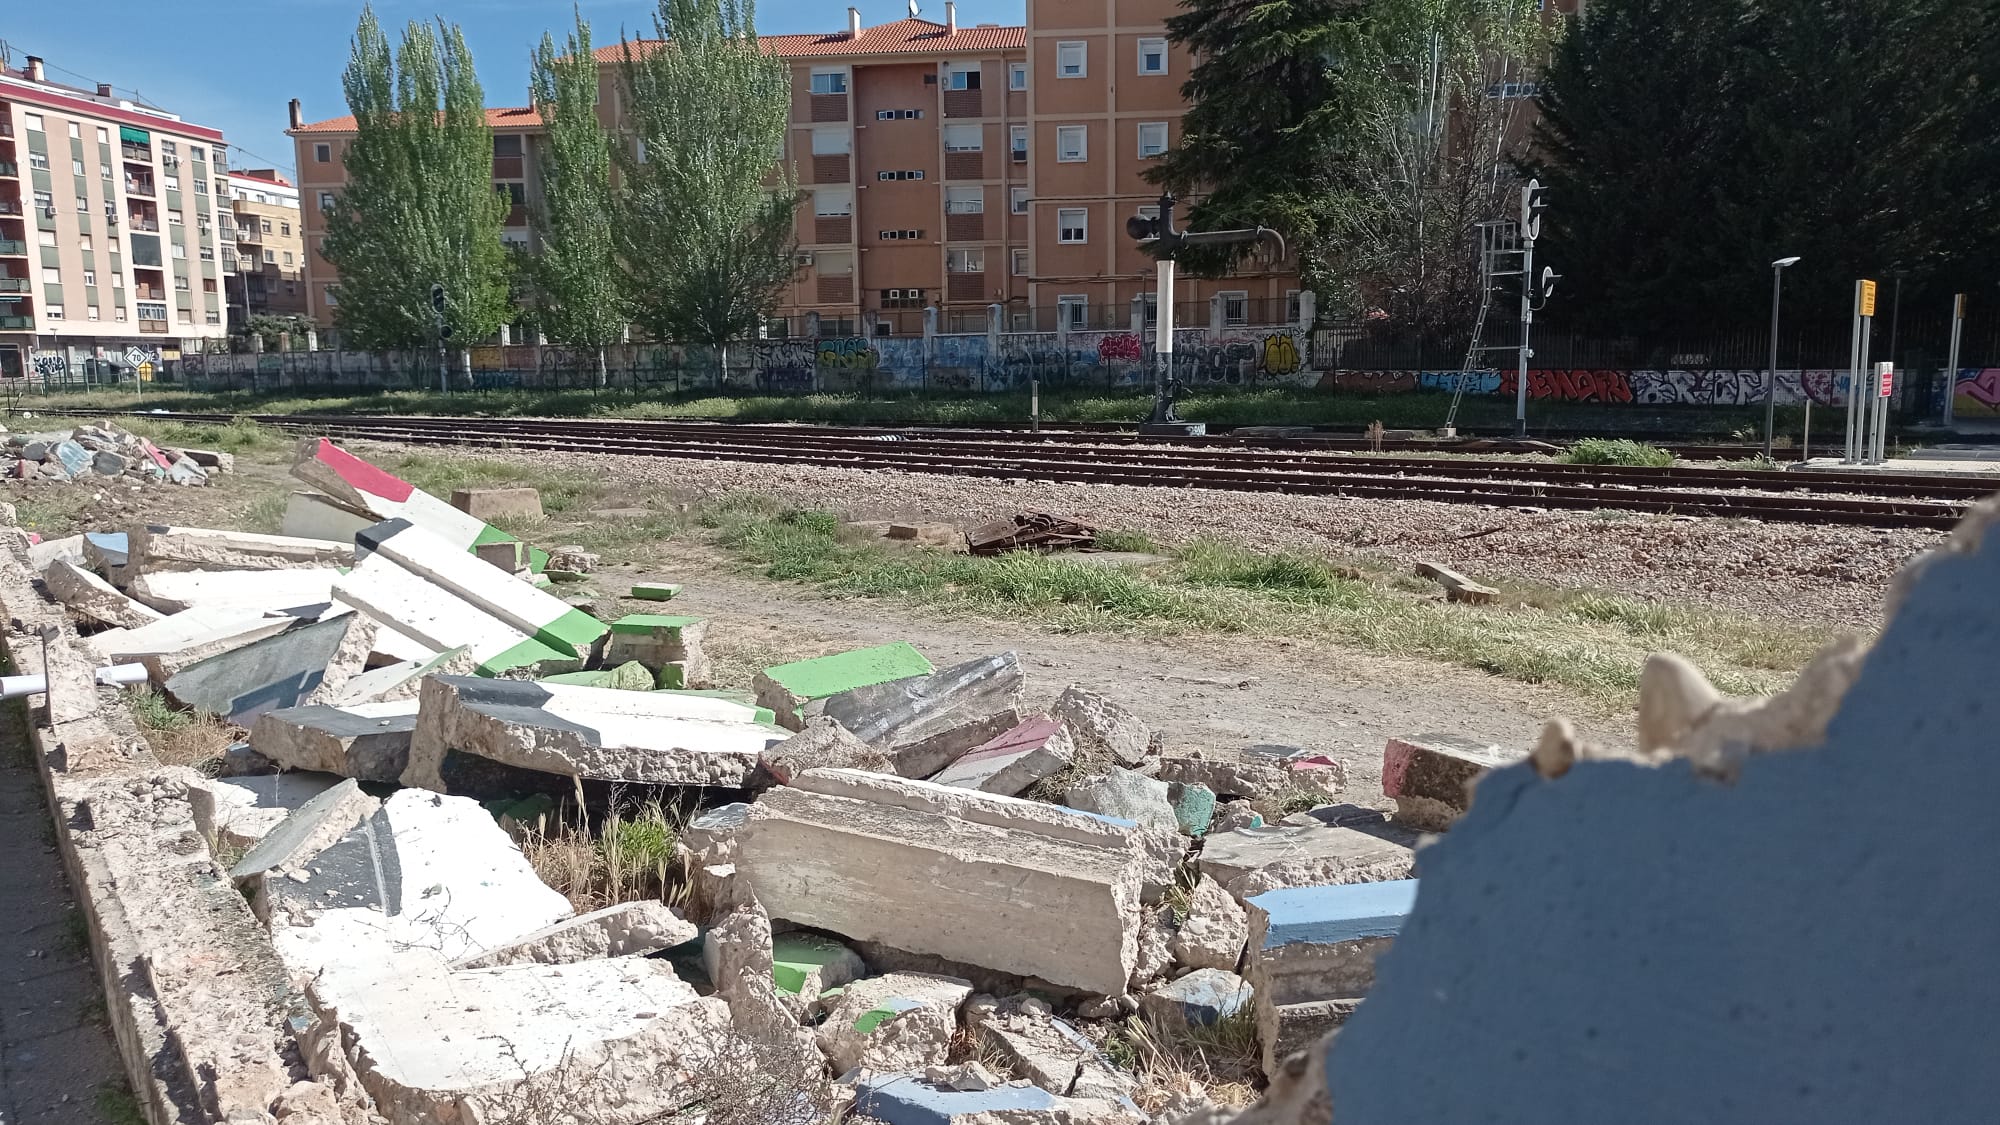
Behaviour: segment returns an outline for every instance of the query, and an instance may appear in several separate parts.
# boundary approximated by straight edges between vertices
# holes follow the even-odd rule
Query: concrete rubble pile
[[[1033,685],[1011,650],[940,665],[900,642],[765,667],[746,692],[716,690],[701,617],[641,613],[603,621],[548,592],[542,574],[596,563],[578,547],[547,554],[483,521],[538,513],[539,499],[469,490],[443,502],[321,438],[302,443],[293,473],[312,489],[293,494],[278,536],[144,524],[36,546],[28,558],[96,661],[127,668],[169,699],[248,729],[224,776],[188,785],[189,815],[262,926],[301,1004],[296,1044],[310,1071],[358,1112],[393,1122],[640,1122],[684,1112],[757,1074],[786,1076],[786,1093],[759,1118],[822,1122],[799,1106],[841,1103],[890,1125],[972,1119],[1055,1124],[1144,1121],[1142,1083],[1103,1048],[1131,1016],[1161,1027],[1255,1024],[1267,1072],[1354,1010],[1413,895],[1417,833],[1447,827],[1468,782],[1499,759],[1439,737],[1392,743],[1398,817],[1337,801],[1347,781],[1341,763],[1301,753],[1231,755],[1177,746],[1116,700],[1078,684]],[[521,847],[550,816],[590,821],[622,793],[692,810],[668,872],[684,899],[575,905],[540,879]],[[640,601],[673,597],[665,585],[633,588]]]
[[[4,443],[0,443],[0,473],[10,479],[54,483],[101,483],[123,479],[135,484],[168,483],[186,486],[207,485],[210,474],[233,472],[233,457],[229,453],[211,450],[163,448],[108,421],[61,431],[7,433],[3,428]]]

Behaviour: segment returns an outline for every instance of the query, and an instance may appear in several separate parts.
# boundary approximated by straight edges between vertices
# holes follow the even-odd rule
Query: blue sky
[[[53,80],[84,86],[105,82],[194,122],[220,128],[233,146],[233,167],[278,166],[289,174],[295,159],[285,131],[287,101],[299,97],[308,121],[346,114],[339,81],[362,0],[114,0],[96,5],[41,0],[11,4],[0,30],[16,69],[28,53],[45,58]],[[573,16],[567,0],[432,0],[414,3],[376,0],[375,11],[392,35],[407,21],[439,16],[463,26],[491,105],[525,105],[529,53],[546,29],[560,35]],[[766,0],[757,9],[758,30],[768,33],[828,31],[844,28],[846,3]],[[587,0],[580,5],[598,43],[615,43],[621,30],[650,30],[653,5],[642,0]],[[959,23],[1022,23],[1026,0],[960,0]],[[906,17],[908,0],[861,0],[863,23],[872,25]],[[943,0],[921,0],[925,17],[943,21]]]

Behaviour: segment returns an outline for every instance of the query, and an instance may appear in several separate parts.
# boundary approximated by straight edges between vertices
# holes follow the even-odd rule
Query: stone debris
[[[1326,806],[1290,815],[1276,825],[1211,833],[1205,840],[1198,862],[1199,869],[1240,900],[1280,887],[1377,882],[1410,878],[1415,866],[1415,833],[1388,822],[1381,812],[1349,806]]]
[[[380,802],[349,779],[329,787],[296,808],[265,834],[230,870],[231,877],[255,892],[266,877],[304,868],[381,807]]]
[[[1440,564],[1428,561],[1420,561],[1414,565],[1418,576],[1431,578],[1444,588],[1448,601],[1472,604],[1490,604],[1498,598],[1499,593],[1497,589],[1480,584],[1453,570]]]
[[[196,486],[207,484],[208,470],[187,450],[164,450],[110,422],[79,426],[69,431],[6,434],[0,458],[0,472],[15,479],[52,482],[102,482],[114,477],[144,483],[168,482]]]
[[[1168,796],[1179,830],[1187,835],[1198,838],[1206,834],[1213,822],[1217,804],[1216,794],[1204,785],[1175,782],[1168,785]]]
[[[898,642],[884,645],[768,667],[757,675],[752,683],[759,705],[772,710],[781,725],[793,730],[803,730],[805,705],[849,690],[934,673],[935,667],[910,644]]]
[[[222,716],[240,725],[247,725],[266,712],[303,705],[331,673],[342,671],[336,661],[351,631],[368,629],[370,624],[350,614],[300,625],[185,666],[164,679],[163,690],[178,703]]]
[[[707,624],[701,618],[658,614],[639,614],[622,617],[611,623],[604,651],[604,661],[615,664],[636,662],[652,672],[657,688],[706,689],[712,684],[712,668],[702,646]]]
[[[804,1004],[811,1004],[824,993],[841,988],[865,975],[867,970],[861,957],[838,939],[821,934],[795,931],[773,936],[772,941],[772,978],[778,989],[797,998]]]
[[[51,596],[75,612],[93,621],[112,627],[137,629],[165,619],[164,614],[127,596],[105,579],[67,559],[56,559],[42,574]]]
[[[493,618],[565,656],[587,657],[607,626],[549,594],[480,562],[476,557],[404,519],[391,519],[356,534],[356,551],[367,557],[384,556],[431,586],[442,589]]]
[[[1128,769],[1144,769],[1160,756],[1164,739],[1129,710],[1101,695],[1073,684],[1056,700],[1051,714],[1066,723],[1081,753],[1107,755],[1113,764]]]
[[[885,754],[857,738],[832,717],[820,716],[807,721],[803,730],[770,747],[760,758],[760,765],[779,784],[789,783],[796,776],[810,769],[844,768],[876,772],[893,772],[891,762]]]
[[[507,488],[479,488],[454,490],[450,498],[451,506],[480,520],[490,522],[496,519],[539,520],[545,517],[538,489],[530,487]]]
[[[933,777],[937,783],[1011,796],[1025,792],[1036,783],[1067,768],[1075,757],[1075,747],[1063,722],[1045,715],[1032,715],[1018,725],[969,750]]]
[[[1235,972],[1238,968],[1250,935],[1248,918],[1244,908],[1212,877],[1201,875],[1189,898],[1186,916],[1179,924],[1169,944],[1169,949],[1177,964],[1191,969],[1211,968]]]
[[[1523,755],[1505,753],[1497,746],[1449,735],[1432,735],[1388,739],[1383,754],[1382,790],[1385,796],[1396,799],[1396,820],[1415,828],[1431,832],[1444,832],[1470,805],[1473,783],[1484,773],[1519,760]]]
[[[974,992],[970,981],[932,974],[902,972],[858,980],[844,987],[817,1029],[817,1041],[839,1075],[861,1066],[873,1071],[912,1071],[945,1064],[959,1025],[959,1009]]]
[[[351,566],[355,556],[353,542],[339,543],[316,539],[196,528],[141,524],[133,526],[128,533],[127,565],[134,576],[169,571],[240,571],[294,569],[322,569]]]
[[[1417,898],[1415,879],[1372,883],[1284,888],[1253,896],[1247,901],[1249,949],[1246,977],[1253,988],[1266,1072],[1274,1073],[1279,1060],[1315,1041],[1347,1019],[1373,983],[1375,960],[1392,944]]]
[[[88,648],[108,663],[127,663],[161,657],[177,657],[201,650],[208,655],[234,644],[245,644],[282,632],[298,623],[296,618],[264,615],[249,608],[231,607],[209,608],[197,607],[169,615],[151,624],[129,629],[108,629],[83,639]]]
[[[700,930],[662,902],[640,901],[623,903],[572,918],[501,947],[453,963],[453,969],[475,969],[527,963],[568,964],[597,959],[648,955],[697,940]]]
[[[628,596],[634,600],[655,601],[667,601],[678,595],[684,587],[680,584],[656,583],[633,584],[629,589]]]
[[[1111,1122],[1136,1122],[1142,1118],[1115,1103],[1098,1100],[1064,1098],[1023,1080],[983,1090],[966,1090],[927,1081],[926,1072],[869,1074],[856,1083],[855,1113],[884,1125],[1064,1125],[1107,1125]]]
[[[1179,831],[1181,827],[1169,795],[1169,787],[1165,782],[1128,770],[1114,767],[1104,774],[1085,780],[1067,790],[1064,799],[1068,807],[1113,818],[1118,821],[1171,831]]]
[[[418,705],[415,699],[336,705],[310,705],[269,711],[257,718],[248,738],[251,748],[283,769],[318,771],[368,782],[396,784],[407,767],[412,736],[417,725]]]
[[[934,673],[859,687],[826,698],[822,713],[839,722],[860,740],[886,753],[895,772],[906,777],[929,777],[974,748],[1020,724],[1020,695],[1024,679],[1017,654],[1011,651],[962,663]]]
[[[1231,759],[1206,757],[1199,750],[1183,755],[1162,756],[1154,776],[1171,783],[1203,785],[1220,798],[1258,798],[1283,791],[1291,781],[1282,762],[1262,756],[1244,756]]]
[[[1132,1077],[1118,1070],[1093,1041],[1071,1024],[1055,1016],[1047,1003],[1033,996],[1021,995],[999,1000],[989,996],[974,997],[965,1008],[965,1024],[984,1049],[998,1055],[1016,1073],[1057,1096],[1109,1100],[1128,1104],[1136,1085]]]
[[[354,535],[379,521],[369,515],[352,511],[315,492],[299,491],[290,494],[280,527],[283,535],[295,538],[322,540],[352,546]]]
[[[547,568],[580,575],[586,575],[596,570],[602,561],[601,556],[578,545],[565,545],[550,550]]]
[[[1139,996],[1140,1011],[1149,1017],[1166,1023],[1211,1026],[1240,1013],[1251,1005],[1254,990],[1244,979],[1229,971],[1206,967],[1175,979]]]
[[[186,794],[198,832],[213,845],[244,853],[259,843],[297,810],[342,782],[342,778],[331,774],[300,771],[255,776],[205,778],[190,783]]]
[[[465,648],[481,675],[497,675],[524,670],[547,674],[579,670],[583,662],[572,652],[555,649],[400,565],[385,555],[369,554],[333,585],[333,596],[380,622],[393,622],[397,633],[420,642],[424,656],[454,648]],[[494,571],[504,581],[515,581]]]
[[[341,579],[340,571],[328,568],[295,568],[274,570],[166,571],[135,575],[126,589],[133,598],[169,615],[194,607],[254,609],[260,611],[281,611],[331,602],[333,586]]]

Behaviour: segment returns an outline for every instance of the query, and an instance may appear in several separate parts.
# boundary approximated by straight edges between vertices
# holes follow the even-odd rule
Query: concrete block
[[[508,680],[432,676],[421,688],[419,717],[403,784],[442,789],[439,768],[448,749],[508,765],[570,777],[649,784],[742,786],[754,775],[761,752],[783,735],[781,729],[755,720],[755,710],[727,700]]]
[[[513,575],[522,575],[528,571],[529,564],[526,544],[516,540],[476,544],[472,553],[481,561]]]
[[[1161,755],[1162,737],[1128,709],[1099,694],[1072,684],[1058,698],[1051,711],[1052,715],[1066,723],[1081,752],[1106,754],[1117,765],[1127,769],[1140,769]]]
[[[270,711],[257,718],[248,738],[252,749],[289,770],[310,770],[377,783],[396,783],[407,766],[411,738],[417,722],[418,703],[413,698],[393,701],[342,705],[309,705]]]
[[[185,486],[201,486],[207,483],[207,472],[190,459],[183,456],[173,462],[166,475],[168,481]]]
[[[1211,968],[1197,970],[1158,987],[1139,997],[1140,1011],[1151,1018],[1172,1024],[1211,1026],[1250,1008],[1254,990],[1244,979],[1231,972]]]
[[[608,627],[557,598],[480,562],[477,558],[405,520],[387,520],[356,535],[356,551],[386,557],[404,569],[560,653],[586,658]]]
[[[246,643],[281,632],[296,624],[296,619],[265,616],[256,610],[238,607],[196,607],[175,613],[140,628],[107,630],[83,639],[87,647],[108,663],[138,662],[150,657],[180,653],[234,639]]]
[[[1276,825],[1212,833],[1206,838],[1199,860],[1199,868],[1240,900],[1277,888],[1284,887],[1378,882],[1410,878],[1413,874],[1415,833],[1386,822],[1380,813],[1346,806],[1327,806],[1292,815]]]
[[[341,572],[333,569],[296,568],[273,570],[200,571],[140,573],[130,580],[127,592],[134,598],[168,615],[197,606],[244,609],[265,612],[330,602],[332,589]]]
[[[181,704],[218,714],[240,725],[247,725],[268,711],[301,705],[321,683],[351,628],[362,627],[352,615],[302,625],[186,666],[165,679],[164,690]]]
[[[1035,783],[1066,768],[1074,758],[1075,749],[1064,723],[1045,715],[1033,715],[1011,729],[966,752],[932,778],[937,783],[1011,796],[1024,792]]]
[[[224,474],[234,473],[234,459],[233,454],[221,451],[190,448],[182,448],[182,455],[204,469]]]
[[[898,774],[909,777],[930,777],[971,749],[1016,727],[1020,720],[1020,695],[1024,681],[1017,654],[1012,651],[968,661],[933,673],[851,689],[825,699],[823,714],[840,722],[859,739],[886,752]]]
[[[285,536],[351,545],[355,534],[380,521],[371,515],[350,510],[317,493],[300,491],[290,494],[281,523],[281,533]]]
[[[682,584],[653,583],[632,584],[628,596],[636,600],[657,601],[667,601],[679,594],[682,589]]]
[[[1168,785],[1168,797],[1180,831],[1189,836],[1201,837],[1210,829],[1216,809],[1216,794],[1203,785],[1187,783],[1173,783]]]
[[[772,939],[772,978],[777,988],[810,1004],[826,991],[840,988],[865,975],[866,968],[860,956],[839,940],[825,935],[794,931],[776,935]]]
[[[42,573],[50,595],[78,614],[94,622],[115,627],[136,629],[164,619],[165,615],[128,597],[102,578],[66,559],[57,559]]]
[[[1148,834],[1073,810],[970,790],[851,770],[810,770],[760,797],[737,839],[738,865],[772,917],[842,935],[1103,995],[1122,994],[1136,959],[1140,898],[1160,863]]]
[[[672,665],[678,665],[679,688],[702,688],[712,682],[712,669],[703,647],[707,622],[697,617],[654,614],[627,615],[611,623],[604,654],[605,661],[612,663],[636,661],[658,674]]]
[[[825,768],[846,768],[877,772],[891,772],[891,763],[886,755],[856,738],[837,721],[824,715],[808,720],[803,730],[770,747],[759,759],[763,769],[782,785],[807,770]]]
[[[946,1063],[959,1022],[959,1009],[974,991],[968,980],[921,973],[891,973],[884,976],[855,981],[844,989],[817,1031],[818,1042],[838,1075],[862,1066],[874,1071],[917,1070]]]
[[[1132,1120],[1132,1116],[1115,1103],[1096,1100],[1061,1098],[1040,1087],[1024,1083],[1011,1083],[986,1090],[959,1090],[943,1084],[931,1084],[923,1073],[882,1073],[865,1075],[856,1085],[855,1114],[886,1125],[998,1125],[1101,1125],[1106,1122]]]
[[[470,552],[476,543],[514,538],[354,455],[323,438],[305,438],[300,444],[292,470],[293,476],[325,493],[339,507],[375,516],[375,522],[401,518],[446,541],[454,550]]]
[[[475,969],[517,964],[568,964],[599,959],[648,955],[696,940],[700,930],[663,903],[655,901],[626,902],[572,918],[503,946],[454,963],[453,969]]]
[[[295,771],[268,775],[208,778],[190,784],[187,795],[197,830],[213,845],[244,851],[256,845],[288,817],[316,797],[339,784],[343,778],[325,773]]]
[[[752,682],[759,704],[775,712],[781,725],[794,730],[803,729],[803,705],[857,688],[933,673],[934,667],[912,646],[902,641],[889,644],[769,667],[760,672]]]
[[[423,679],[433,675],[474,675],[478,667],[467,649],[459,646],[424,660],[407,660],[367,670],[347,681],[338,697],[331,705],[338,706],[417,699]],[[380,650],[380,632],[378,628],[377,654]]]
[[[355,558],[352,544],[333,543],[318,539],[187,527],[139,524],[129,530],[128,564],[134,576],[169,571],[246,571],[284,569],[325,569],[351,566]]]
[[[368,555],[334,585],[333,594],[340,602],[351,605],[381,622],[393,622],[397,633],[417,641],[433,653],[463,646],[482,675],[496,675],[519,668],[547,674],[575,670],[582,661],[570,653],[551,648],[448,591],[401,567],[386,555]]]
[[[1190,896],[1188,910],[1169,943],[1169,951],[1177,963],[1188,968],[1212,968],[1233,971],[1238,970],[1250,933],[1246,911],[1215,879],[1202,875]]]
[[[1472,785],[1483,773],[1526,757],[1520,754],[1510,754],[1495,745],[1449,735],[1430,734],[1408,738],[1392,738],[1386,743],[1383,758],[1383,794],[1396,800],[1398,820],[1412,827],[1431,832],[1444,832],[1470,805]]]
[[[503,518],[514,519],[542,519],[544,514],[538,490],[531,487],[479,488],[454,490],[449,501],[452,507],[485,522]]]
[[[1204,785],[1219,797],[1257,798],[1282,791],[1289,783],[1282,762],[1265,756],[1244,756],[1235,758],[1209,757],[1197,750],[1184,755],[1163,756],[1153,775],[1166,782]]]
[[[1071,1024],[1054,1016],[1048,1004],[1037,998],[1023,995],[1001,1000],[986,996],[976,997],[965,1006],[965,1026],[976,1038],[982,1053],[991,1052],[1006,1062],[1011,1070],[1057,1096],[1110,1100],[1128,1105],[1136,1084],[1131,1076],[1119,1070],[1090,1039]]]
[[[1115,818],[1153,828],[1179,832],[1180,826],[1165,783],[1132,771],[1113,767],[1107,773],[1086,779],[1071,787],[1065,795],[1064,802],[1071,808]]]
[[[635,660],[612,668],[591,670],[544,676],[539,679],[539,683],[601,688],[606,689],[650,692],[655,689],[655,674]]]
[[[1399,934],[1418,896],[1416,879],[1375,883],[1281,888],[1248,899],[1250,949],[1245,977],[1253,984],[1267,1067],[1309,1042],[1316,1032],[1344,1020],[1373,985],[1375,962]]]
[[[1497,589],[1480,584],[1453,570],[1433,562],[1420,561],[1414,566],[1418,575],[1431,578],[1444,588],[1448,601],[1472,604],[1487,604],[1496,600],[1499,594]]]
[[[349,779],[325,789],[288,814],[279,824],[271,828],[230,870],[231,877],[241,883],[254,884],[265,876],[303,868],[380,808],[380,802]]]

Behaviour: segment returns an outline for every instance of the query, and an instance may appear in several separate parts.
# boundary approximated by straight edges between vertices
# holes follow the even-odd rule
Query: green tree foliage
[[[1905,277],[1904,299],[1936,303],[1954,289],[1991,287],[1993,253],[2000,248],[2000,149],[1992,137],[2000,112],[2000,5],[1990,0],[1917,0],[1895,5],[1793,0],[1601,0],[1557,52],[1543,84],[1536,170],[1553,191],[1544,234],[1550,256],[1590,300],[1576,311],[1593,325],[1633,329],[1760,320],[1766,307],[1771,260],[1796,253],[1804,262],[1786,275],[1787,305],[1808,316],[1844,317],[1855,277]]]
[[[578,10],[562,54],[546,33],[533,57],[530,93],[547,131],[537,150],[541,194],[533,210],[542,246],[528,262],[527,276],[537,310],[537,324],[554,342],[597,349],[599,386],[605,382],[603,347],[618,342],[626,326],[614,253],[610,142],[597,117],[598,76],[589,27]]]
[[[794,274],[793,216],[799,197],[789,173],[772,171],[782,151],[790,100],[790,70],[782,60],[758,50],[752,0],[660,0],[655,22],[657,41],[623,42],[622,77],[632,136],[616,150],[620,195],[616,242],[631,319],[656,339],[725,349],[730,340],[754,334],[774,307],[779,290]]]
[[[1190,218],[1195,229],[1265,224],[1279,229],[1299,254],[1301,273],[1329,311],[1352,315],[1377,308],[1422,333],[1462,329],[1478,296],[1476,223],[1500,216],[1513,185],[1512,140],[1519,130],[1521,100],[1487,96],[1490,87],[1522,79],[1545,54],[1550,31],[1533,0],[1281,0],[1192,0],[1186,12],[1168,21],[1169,34],[1199,59],[1183,92],[1190,101],[1182,141],[1148,177],[1183,194],[1201,193]],[[1199,272],[1223,269],[1245,250],[1188,261]]]
[[[348,180],[329,216],[324,254],[341,272],[334,317],[348,347],[399,348],[422,346],[432,334],[431,285],[442,284],[447,296],[446,322],[461,345],[492,335],[509,316],[507,254],[499,239],[507,204],[492,186],[492,139],[485,118],[483,93],[462,35],[455,26],[409,23],[394,55],[371,9],[364,7],[343,81],[348,105],[357,122],[357,135],[343,156]]]

